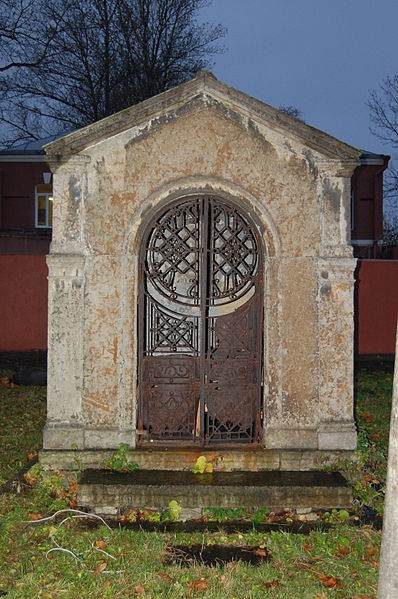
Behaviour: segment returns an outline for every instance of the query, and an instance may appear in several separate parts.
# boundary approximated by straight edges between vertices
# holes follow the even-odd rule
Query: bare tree
[[[128,103],[140,101],[176,85],[191,77],[199,70],[209,66],[209,58],[220,50],[217,41],[225,35],[225,29],[220,25],[198,24],[196,18],[200,9],[211,3],[207,0],[137,0],[133,2],[121,0],[119,4],[120,30],[122,34],[122,45],[126,51],[122,54],[122,69],[134,84],[129,89],[126,85],[124,91]],[[135,29],[135,36],[130,35]]]
[[[384,216],[383,227],[383,235],[382,258],[391,258],[393,255],[393,248],[398,247],[398,214],[391,211]]]
[[[10,142],[24,137],[39,137],[59,130],[84,126],[187,80],[198,70],[209,66],[212,57],[221,50],[217,42],[225,35],[225,29],[220,25],[202,24],[198,22],[199,11],[212,0],[40,0],[42,21],[57,24],[57,32],[52,43],[38,65],[8,73],[0,81],[0,97],[3,108],[2,120],[8,127]]]
[[[370,94],[368,105],[370,111],[371,131],[377,138],[391,146],[398,151],[398,74],[391,77],[384,79],[380,87],[380,91],[373,90]],[[398,208],[398,171],[394,164],[390,163],[385,182],[385,191],[386,197],[391,209]]]
[[[280,105],[277,109],[303,122],[305,122],[302,111],[295,106],[293,105]]]
[[[43,23],[40,19],[41,9],[41,0],[1,0],[0,5],[0,73],[19,68],[31,68],[39,66],[45,57],[49,48],[53,41],[56,33],[56,23],[52,22]]]

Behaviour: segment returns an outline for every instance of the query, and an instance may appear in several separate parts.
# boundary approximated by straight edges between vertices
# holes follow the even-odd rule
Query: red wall
[[[45,256],[35,255],[0,255],[0,279],[1,283],[0,302],[1,325],[0,330],[0,351],[19,351],[47,348],[47,269]],[[398,307],[398,260],[360,260],[357,268],[356,303],[356,340],[355,349],[357,354],[393,354],[395,350],[395,331]]]
[[[0,350],[11,351],[39,349],[44,351],[47,347],[47,268],[45,256],[35,255],[0,255],[0,279],[1,283],[0,302],[1,325],[0,330]]]
[[[360,260],[356,272],[357,285],[356,292],[356,354],[394,354],[397,316],[398,308],[398,260]]]
[[[43,172],[50,172],[49,166],[44,162],[21,163],[19,162],[0,162],[0,179],[1,183],[0,196],[0,226],[6,229],[31,229],[35,227],[35,186],[43,182]]]

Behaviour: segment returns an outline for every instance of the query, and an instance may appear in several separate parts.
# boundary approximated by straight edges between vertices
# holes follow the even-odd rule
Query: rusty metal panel
[[[196,197],[184,200],[161,213],[150,225],[142,260],[141,283],[142,290],[139,305],[140,338],[139,375],[140,396],[139,413],[139,431],[141,441],[189,441],[203,444],[244,443],[258,443],[261,424],[261,347],[262,329],[261,248],[254,225],[234,206],[223,200],[205,197]]]

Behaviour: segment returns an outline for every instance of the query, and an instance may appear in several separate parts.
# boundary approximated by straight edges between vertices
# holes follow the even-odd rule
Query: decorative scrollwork
[[[262,298],[259,271],[260,257],[257,237],[253,224],[232,205],[223,200],[207,197],[194,197],[168,208],[153,221],[147,239],[141,272],[143,276],[141,293],[139,331],[141,341],[140,370],[140,416],[138,421],[149,440],[164,440],[210,443],[239,442],[250,443],[258,439],[260,413],[261,339],[261,321]]]
[[[251,228],[241,215],[234,209],[220,202],[212,202],[213,210],[213,226],[211,232],[211,288],[210,299],[228,298],[232,301],[247,292],[251,286],[256,273],[258,252],[256,240]]]
[[[148,278],[161,294],[173,300],[190,304],[197,304],[199,300],[200,241],[200,212],[198,199],[183,203],[170,209],[159,218],[150,235],[148,245],[146,260],[146,270]]]
[[[199,344],[198,337],[198,322],[197,318],[188,316],[181,316],[170,311],[160,306],[149,297],[147,299],[147,309],[148,317],[146,325],[147,327],[147,353],[167,353],[174,352],[197,353]]]

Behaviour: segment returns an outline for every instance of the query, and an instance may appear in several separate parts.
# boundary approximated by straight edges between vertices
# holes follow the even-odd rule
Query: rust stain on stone
[[[113,343],[113,362],[116,366],[117,361],[118,345],[118,341],[117,337],[115,337]]]
[[[100,399],[100,395],[98,392],[94,392],[86,395],[83,399],[84,403],[94,406],[95,408],[99,408],[103,411],[108,413],[112,413],[111,412],[110,406],[106,404],[102,401]]]

